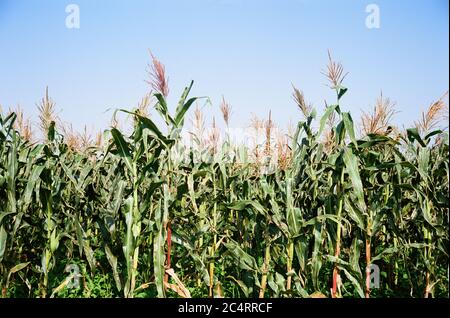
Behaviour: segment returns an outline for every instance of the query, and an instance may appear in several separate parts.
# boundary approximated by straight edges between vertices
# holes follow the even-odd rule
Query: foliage
[[[336,103],[327,107],[322,117],[318,118],[315,110],[304,106],[305,120],[299,122],[288,146],[291,154],[291,162],[282,168],[261,162],[253,163],[246,153],[223,142],[221,151],[203,149],[199,138],[197,147],[187,148],[180,136],[186,114],[197,99],[188,97],[192,84],[184,90],[173,117],[169,112],[165,94],[155,93],[155,107],[168,127],[161,129],[149,118],[136,111],[118,110],[133,116],[133,131],[128,135],[115,127],[105,132],[105,145],[87,147],[81,151],[71,149],[53,121],[46,121],[44,142],[34,143],[23,137],[15,127],[16,113],[0,116],[0,282],[3,297],[312,297],[319,294],[332,297],[429,297],[448,297],[448,134],[440,130],[428,131],[413,128],[398,136],[370,133],[357,139],[352,116],[341,108],[341,100],[347,91],[342,85],[342,73],[338,65],[332,64],[333,85],[337,98]],[[366,282],[366,267],[376,263],[381,272],[381,287],[373,290]],[[66,267],[75,263],[80,270],[81,283],[78,289],[67,289]],[[331,143],[327,145],[321,140],[328,126]],[[210,160],[194,160],[206,154]],[[178,157],[181,152],[187,153],[183,161]],[[338,121],[328,125],[334,115]]]

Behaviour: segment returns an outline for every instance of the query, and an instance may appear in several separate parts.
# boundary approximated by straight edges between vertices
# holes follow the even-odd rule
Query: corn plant
[[[117,120],[92,143],[85,133],[82,138],[63,128],[54,113],[55,105],[47,91],[40,105],[41,141],[32,136],[22,113],[0,114],[0,282],[3,297],[386,297],[448,297],[448,131],[436,119],[446,106],[442,99],[432,105],[415,126],[402,131],[389,124],[393,111],[382,97],[372,114],[364,114],[361,135],[350,113],[345,110],[345,98],[349,91],[343,84],[345,76],[342,66],[331,59],[325,73],[337,98],[321,114],[306,102],[303,93],[294,87],[294,99],[303,117],[276,150],[273,135],[275,125],[269,112],[269,120],[254,123],[264,134],[264,142],[252,146],[234,144],[228,134],[221,144],[215,118],[212,131],[205,139],[200,109],[195,112],[197,126],[190,146],[182,137],[188,111],[200,98],[189,97],[193,82],[186,87],[172,112],[167,100],[169,92],[163,65],[153,56],[151,87],[157,92],[146,95],[136,110],[118,109],[113,116],[121,114],[132,118],[131,130],[120,129]],[[221,109],[226,127],[230,124],[231,106],[223,99]],[[371,268],[375,265],[380,269],[380,287],[373,288]],[[163,127],[157,126],[148,109],[149,105],[162,119]],[[66,272],[69,265],[79,268],[78,276]],[[78,288],[69,287],[74,278],[81,279]],[[270,161],[277,150],[284,158]]]

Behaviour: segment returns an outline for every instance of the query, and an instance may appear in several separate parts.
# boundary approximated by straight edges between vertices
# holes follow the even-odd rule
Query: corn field
[[[40,104],[40,127],[44,137],[36,141],[21,111],[0,112],[0,284],[3,297],[261,297],[448,297],[449,271],[449,160],[448,129],[441,124],[448,107],[442,98],[432,105],[410,129],[400,129],[389,123],[395,112],[390,102],[381,96],[372,112],[364,113],[361,124],[355,123],[350,113],[345,111],[345,95],[351,93],[343,86],[344,74],[341,65],[331,60],[325,73],[336,96],[320,115],[306,102],[302,92],[295,87],[293,96],[302,118],[288,134],[276,139],[271,118],[255,123],[264,133],[264,140],[254,146],[236,145],[226,138],[219,142],[217,126],[205,137],[200,128],[192,133],[193,146],[188,146],[181,137],[189,112],[201,99],[189,96],[193,82],[182,93],[174,110],[167,104],[168,89],[162,64],[153,56],[152,91],[136,109],[115,111],[132,119],[131,130],[120,129],[117,120],[94,141],[62,128],[55,114],[55,105],[47,93]],[[146,110],[150,105],[166,125],[158,126]],[[228,127],[231,108],[224,99],[221,109]],[[372,286],[372,276],[374,266],[379,269],[379,286]],[[193,115],[201,123],[202,113],[197,109]]]

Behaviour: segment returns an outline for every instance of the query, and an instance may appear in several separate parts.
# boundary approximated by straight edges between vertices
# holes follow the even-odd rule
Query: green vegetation
[[[448,297],[449,239],[448,132],[437,128],[446,106],[442,99],[432,105],[413,129],[399,130],[388,123],[393,114],[392,105],[381,96],[373,112],[364,115],[360,134],[341,101],[348,90],[341,84],[344,77],[341,64],[331,61],[326,72],[337,99],[320,116],[307,104],[301,91],[294,88],[294,98],[304,118],[287,138],[274,138],[272,119],[253,125],[263,129],[266,140],[252,148],[234,145],[228,140],[219,143],[217,128],[205,140],[198,130],[189,149],[180,136],[187,112],[198,99],[189,97],[192,84],[184,90],[174,113],[170,114],[166,99],[168,92],[163,66],[154,58],[151,83],[157,92],[146,97],[135,111],[117,110],[133,118],[132,132],[128,134],[117,128],[117,121],[94,143],[73,135],[69,130],[59,129],[52,102],[47,93],[40,106],[40,123],[46,138],[38,142],[33,141],[29,124],[20,111],[0,115],[0,286],[4,297]],[[366,268],[373,263],[380,268],[380,287],[372,288],[367,283]],[[145,111],[153,97],[155,109],[161,116],[167,127],[159,128]],[[228,127],[230,106],[224,100],[221,109]],[[76,266],[80,276],[67,271],[67,265]],[[201,123],[203,115],[197,109],[194,122]],[[79,286],[68,288],[79,277]],[[188,154],[181,161],[179,154],[184,151]]]

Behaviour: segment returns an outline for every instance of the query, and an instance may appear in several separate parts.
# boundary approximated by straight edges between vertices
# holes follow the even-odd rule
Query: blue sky
[[[79,130],[86,124],[90,128],[106,128],[112,115],[105,110],[116,107],[133,108],[149,89],[145,81],[150,49],[165,65],[169,76],[170,92],[169,100],[174,105],[183,88],[191,79],[196,80],[192,95],[211,97],[212,105],[204,108],[206,117],[219,116],[218,105],[223,94],[233,107],[232,126],[239,127],[248,125],[252,112],[263,118],[271,109],[273,118],[280,126],[286,126],[289,120],[295,122],[301,118],[291,97],[291,82],[303,90],[307,99],[320,110],[326,99],[331,102],[335,100],[321,72],[326,66],[328,48],[349,73],[344,83],[349,89],[341,107],[351,111],[357,122],[361,111],[372,107],[380,91],[397,103],[396,123],[407,126],[417,119],[421,111],[448,90],[449,82],[448,0],[370,0],[324,1],[310,0],[121,0],[0,0],[0,103],[4,109],[20,105],[30,117],[36,118],[36,104],[42,97],[47,85],[63,120],[71,123]],[[380,7],[381,29],[368,29],[365,24],[366,16],[365,7],[374,2]],[[81,29],[66,29],[66,6],[72,3],[80,5]]]

